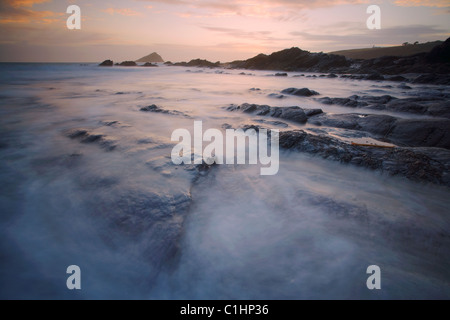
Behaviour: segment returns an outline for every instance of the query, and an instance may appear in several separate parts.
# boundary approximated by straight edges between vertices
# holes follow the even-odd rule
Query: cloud
[[[49,2],[52,0],[7,0],[2,2],[10,3],[11,6],[16,8],[21,7],[30,7],[30,8],[35,4],[40,4],[42,3]]]
[[[0,3],[0,24],[8,24],[13,23],[24,24],[32,22],[37,22],[46,24],[54,22],[59,21],[58,17],[62,16],[64,14],[50,11],[38,11],[32,10],[33,4],[39,4],[52,1],[50,0],[2,0]]]
[[[125,16],[140,16],[143,14],[141,13],[128,8],[117,9],[115,8],[107,8],[109,9],[101,10],[111,15],[117,14]]]
[[[368,0],[230,0],[226,1],[220,0],[200,0],[196,1],[182,0],[138,0],[148,2],[179,6],[204,10],[217,15],[237,15],[253,17],[269,17],[281,20],[288,20],[295,19],[301,16],[300,11],[305,9],[320,8],[346,4],[355,4],[368,3]]]
[[[314,33],[299,31],[290,32],[291,36],[297,37],[298,41],[304,41],[310,43],[316,43],[318,47],[330,47],[337,48],[342,47],[346,49],[353,47],[359,47],[377,45],[400,45],[406,41],[412,42],[415,41],[428,41],[431,39],[446,39],[450,34],[447,30],[435,26],[421,25],[413,25],[409,26],[401,26],[381,29],[375,31],[362,28],[358,30],[365,30],[360,33],[336,34],[338,33]]]
[[[446,7],[450,7],[450,1],[448,0],[396,0],[394,3],[399,6],[412,7],[421,7],[419,6],[428,7],[437,7],[441,8]]]
[[[291,38],[287,39],[285,38],[281,38],[272,36],[273,33],[270,31],[247,31],[239,29],[233,28],[216,27],[206,26],[202,26],[203,29],[214,32],[234,38],[242,40],[248,39],[249,40],[253,40],[270,42],[283,41],[287,41],[292,40]]]

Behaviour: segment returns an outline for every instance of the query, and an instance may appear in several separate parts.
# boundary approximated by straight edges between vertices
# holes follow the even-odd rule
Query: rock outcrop
[[[221,63],[219,62],[213,63],[207,60],[197,59],[193,60],[189,61],[191,62],[181,62],[173,64],[170,65],[175,66],[192,67],[209,68],[216,68],[221,67]]]
[[[136,62],[132,61],[123,61],[125,62],[121,62],[121,63],[117,65],[122,66],[129,67],[133,67],[137,66]]]
[[[163,59],[158,53],[154,52],[150,54],[135,61],[137,62],[154,63],[164,63],[164,61]]]
[[[330,72],[330,70],[339,70],[343,68],[347,68],[351,66],[350,60],[348,60],[342,56],[323,54],[325,53],[312,53],[296,48],[293,48],[273,53],[270,55],[261,54],[245,61],[235,61],[230,64],[232,68],[245,69],[268,70],[299,71],[299,70],[315,72]]]
[[[99,66],[104,67],[111,67],[115,64],[114,63],[112,60],[107,60],[103,61],[100,65],[99,63]]]

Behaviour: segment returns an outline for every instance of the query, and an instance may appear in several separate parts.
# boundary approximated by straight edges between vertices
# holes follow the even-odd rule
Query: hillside
[[[331,68],[344,68],[350,66],[350,62],[342,56],[332,55],[320,53],[311,53],[295,47],[294,48],[288,49],[273,53],[270,55],[261,54],[245,61],[235,61],[229,64],[232,68],[247,69],[270,70],[297,71],[295,70],[328,72]]]
[[[140,60],[136,60],[136,62],[155,63],[163,63],[164,61],[163,59],[158,53],[154,52],[144,57],[139,59]]]
[[[442,41],[435,41],[422,44],[409,44],[405,46],[384,47],[380,48],[370,48],[347,50],[331,52],[330,54],[341,55],[351,59],[374,59],[379,58],[385,56],[393,56],[402,57],[409,56],[421,53],[427,53],[431,51],[434,47],[443,43]]]

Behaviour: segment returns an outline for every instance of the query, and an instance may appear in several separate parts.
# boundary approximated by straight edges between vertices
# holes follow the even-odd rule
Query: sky
[[[400,45],[405,42],[424,42],[447,39],[450,35],[450,0],[224,0],[6,0],[0,0],[0,62],[100,62],[107,59],[116,61],[135,60],[156,51],[167,61],[180,62],[197,58],[224,62],[247,59],[261,53],[270,53],[292,47],[296,47],[313,52],[323,52],[366,47]],[[66,12],[69,5],[78,5],[81,10],[81,30],[69,30],[65,24],[69,16]],[[381,10],[381,30],[368,30],[366,23],[370,15],[366,11],[370,5],[378,5]]]

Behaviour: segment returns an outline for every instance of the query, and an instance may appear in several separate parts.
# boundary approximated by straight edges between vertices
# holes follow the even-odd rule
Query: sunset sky
[[[405,42],[444,40],[450,36],[450,0],[395,0],[391,1],[363,0],[192,0],[94,0],[0,0],[0,61],[49,62],[94,62],[110,59],[117,61],[135,60],[156,50],[167,61],[186,61],[199,58],[222,62],[249,58],[259,53],[268,53],[296,46],[305,50],[326,52],[344,49],[378,46],[398,45]],[[66,9],[71,3],[81,7],[82,17],[81,30],[68,30],[66,26]],[[367,15],[366,10],[372,3],[381,7],[382,30],[368,30],[366,26]]]

